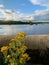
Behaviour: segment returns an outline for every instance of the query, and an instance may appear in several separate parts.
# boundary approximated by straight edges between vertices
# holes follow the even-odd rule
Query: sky
[[[31,21],[29,20],[37,22],[40,21],[40,22],[43,21],[49,21],[49,0],[0,0],[0,20],[13,20],[20,21],[18,20],[23,21]]]

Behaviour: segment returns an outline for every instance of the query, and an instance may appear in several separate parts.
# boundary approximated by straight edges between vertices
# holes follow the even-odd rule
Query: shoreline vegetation
[[[49,22],[34,22],[30,21],[28,22],[16,21],[0,21],[0,25],[13,25],[11,24],[18,25],[18,24],[22,25],[20,24],[24,25],[23,24],[27,25],[28,24],[30,25],[37,24],[35,25],[40,24],[49,24]]]
[[[29,37],[27,37],[27,39],[24,40],[24,38],[23,39],[24,41],[25,41],[25,44],[29,42],[30,45],[29,46],[27,46],[28,48],[25,53],[29,54],[30,60],[27,61],[27,64],[25,64],[25,65],[49,65],[49,47],[47,47],[47,44],[48,44],[48,38],[49,36],[47,35],[43,37],[43,35],[38,38],[38,36],[34,36],[34,37],[32,37],[32,35],[31,36],[29,35]],[[10,51],[10,53],[8,54],[8,53],[7,53],[7,56],[6,57],[7,59],[6,63],[4,62],[6,59],[5,60],[3,59],[4,57],[3,54],[0,52],[0,65],[8,65],[8,64],[6,64],[7,63],[7,61],[9,62],[8,59],[10,60],[11,59],[11,56],[12,56],[12,58],[13,58],[13,51],[15,53],[15,43],[13,42],[12,41],[15,41],[15,38],[17,40],[17,37],[12,37],[11,36],[9,37],[9,36],[2,37],[2,36],[0,37],[1,39],[0,40],[1,41],[1,44],[0,45],[3,43],[3,44],[6,44],[6,45],[1,45],[5,47],[2,47],[2,51],[4,51],[5,52],[6,51],[6,52],[9,52],[9,49],[11,49]],[[38,45],[37,46],[39,45],[39,43],[41,44],[41,43],[43,44],[44,43],[45,44],[46,43],[46,49],[43,49],[41,48],[41,49],[39,49],[40,47],[38,49],[29,49],[29,46],[33,48],[34,46],[31,45],[33,43],[33,45],[34,45],[35,42],[35,48],[36,48],[36,44],[38,42]],[[12,43],[12,46],[10,45],[10,48],[7,47],[7,43],[9,44],[10,43],[11,44]],[[33,41],[31,41],[31,40],[35,40],[34,43],[33,43]],[[17,59],[19,59],[20,54]],[[43,42],[43,40],[45,39],[45,41]],[[18,40],[20,37],[18,37]],[[29,39],[30,39],[30,42],[29,42]],[[18,46],[18,48],[21,48]],[[16,56],[14,56],[14,59]],[[38,42],[39,40],[40,42]],[[22,44],[24,43],[22,42]],[[21,36],[22,36],[22,33]],[[11,40],[11,43],[10,40]],[[17,43],[19,42],[20,40]],[[14,43],[14,46],[13,43]],[[1,47],[0,47],[1,50]],[[26,47],[24,48],[25,49]],[[20,64],[17,64],[20,65]],[[43,39],[41,40],[41,39]],[[11,48],[12,47],[12,49]],[[14,48],[14,50],[13,49]],[[26,54],[25,55],[26,56]],[[20,33],[19,33],[20,34]],[[24,35],[23,35],[24,36]],[[32,38],[32,39],[31,38]],[[34,39],[33,38],[34,38]],[[12,40],[11,39],[12,39]],[[28,39],[28,40],[27,39]],[[40,40],[39,39],[40,39]],[[2,41],[1,40],[2,40]],[[25,41],[26,40],[26,41]],[[46,40],[47,40],[47,41]],[[28,42],[27,42],[28,41]],[[32,43],[31,42],[32,42]],[[31,43],[31,44],[30,44]],[[19,44],[18,44],[19,45]],[[41,46],[41,45],[40,45]],[[44,45],[45,46],[45,45]],[[17,46],[16,46],[17,47]],[[22,48],[22,47],[21,47]],[[12,52],[11,51],[12,51]],[[20,52],[20,51],[19,52]],[[10,54],[10,55],[9,54]],[[11,55],[12,54],[12,55]],[[25,58],[26,58],[26,57]],[[13,59],[12,59],[13,60]],[[38,60],[37,60],[38,59]],[[22,65],[22,64],[21,65]],[[24,64],[23,65],[24,65]]]

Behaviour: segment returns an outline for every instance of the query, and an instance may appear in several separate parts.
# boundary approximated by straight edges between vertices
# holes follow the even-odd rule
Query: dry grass
[[[14,36],[8,36],[4,35],[6,36],[0,36],[0,47],[4,45],[8,45],[8,44],[13,37],[14,39]]]
[[[25,46],[26,44],[29,48],[30,49],[46,49],[48,47],[49,49],[49,35],[27,35],[25,39]],[[5,36],[7,35],[4,36],[0,35],[0,47],[4,45],[8,45],[8,44],[12,38],[16,37],[14,36]]]

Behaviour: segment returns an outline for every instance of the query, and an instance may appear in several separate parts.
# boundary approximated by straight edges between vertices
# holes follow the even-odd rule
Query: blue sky
[[[0,19],[3,17],[3,19],[5,19],[7,15],[7,19],[9,19],[9,18],[12,19],[13,16],[16,18],[17,17],[17,21],[18,19],[21,20],[23,18],[23,20],[29,20],[30,17],[30,20],[36,21],[37,20],[37,21],[39,21],[37,20],[38,18],[37,17],[39,17],[39,20],[41,20],[42,21],[43,20],[44,21],[45,18],[46,18],[46,14],[48,15],[49,14],[48,12],[49,12],[49,0],[0,0],[0,17],[1,17]],[[41,16],[40,15],[42,13],[46,12],[46,14],[42,14]],[[13,12],[12,11],[14,11],[16,13],[12,14]],[[7,13],[8,12],[10,13],[10,15]],[[41,17],[44,16],[44,19]],[[1,12],[2,10],[3,12]],[[11,11],[11,10],[13,10]],[[7,11],[5,12],[5,11]],[[15,15],[15,14],[17,14]],[[22,15],[22,14],[24,14]],[[14,15],[12,16],[12,15]],[[36,18],[36,20],[35,19]],[[3,16],[2,15],[3,15]],[[39,16],[40,16],[40,17]],[[10,17],[11,17],[11,18]],[[24,17],[24,18],[23,17]],[[14,19],[14,18],[13,18]]]
[[[34,5],[28,0],[0,0],[0,4],[3,4],[6,9],[8,9],[19,10],[23,13],[26,14],[30,14],[34,13],[34,11],[38,9],[39,10],[43,10],[47,8],[44,6]]]

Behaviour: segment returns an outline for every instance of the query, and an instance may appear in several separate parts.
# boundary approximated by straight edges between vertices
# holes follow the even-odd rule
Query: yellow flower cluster
[[[24,58],[20,58],[20,62],[22,65],[25,61]]]
[[[8,46],[5,46],[1,47],[1,52],[7,51],[9,48]]]
[[[8,65],[8,61],[9,63],[9,65],[20,65],[18,64],[23,65],[24,65],[27,60],[30,59],[29,55],[26,53],[24,52],[29,48],[23,44],[25,43],[24,40],[24,39],[26,35],[24,32],[19,32],[17,36],[11,40],[8,46],[5,46],[1,47],[1,51],[3,54],[5,58],[5,60],[7,64]],[[20,56],[19,57],[19,58],[16,57]],[[6,60],[7,58],[7,62]],[[17,60],[19,61],[16,61]],[[12,64],[12,62],[13,62],[13,63]]]
[[[28,58],[30,56],[26,53],[21,56],[24,58]]]
[[[27,35],[23,32],[19,32],[18,35],[23,37]]]
[[[14,63],[11,63],[11,65],[14,65]]]
[[[21,50],[19,49],[17,49],[16,52],[19,52],[17,53],[21,54]]]
[[[24,45],[25,46],[20,47],[22,48],[17,49],[17,50],[19,54],[25,52],[28,48],[28,47]]]
[[[15,65],[18,65],[18,63],[15,63]]]
[[[24,50],[24,52],[28,49],[27,46],[23,46],[19,49],[23,52]]]
[[[24,54],[22,54],[22,58],[20,58],[20,62],[22,65],[25,61],[30,59],[29,55],[26,53]]]
[[[24,45],[24,46],[21,47],[22,51],[23,50],[25,49],[26,51],[28,48],[28,47]]]
[[[9,60],[11,56],[9,55],[7,55],[7,57]]]
[[[19,65],[16,63],[12,63],[9,65]]]
[[[28,54],[26,53],[25,53],[21,55],[23,56],[22,57],[26,60],[28,60],[30,58]]]
[[[9,45],[12,45],[12,43],[9,43]]]
[[[16,41],[17,39],[20,40],[21,38],[21,36],[17,35],[15,38]]]

